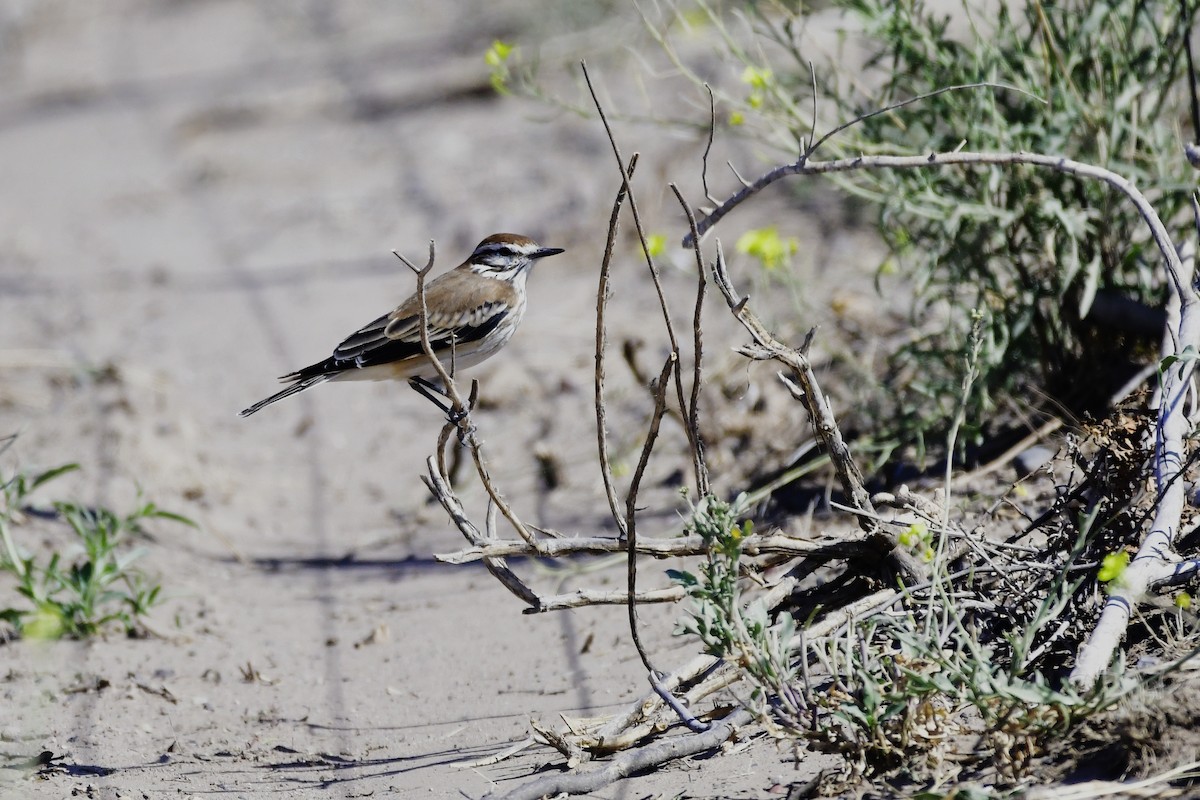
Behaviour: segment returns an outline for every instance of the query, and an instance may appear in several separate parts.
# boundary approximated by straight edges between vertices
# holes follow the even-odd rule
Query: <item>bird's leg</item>
[[[440,385],[418,376],[409,379],[409,385],[415,390],[433,403],[444,413],[451,424],[461,427],[460,423],[468,416],[469,411],[456,409],[444,401],[448,396],[445,390]],[[467,431],[460,430],[460,439],[467,435]],[[473,425],[470,432],[473,432]]]
[[[451,407],[443,401],[448,396],[444,389],[437,384],[421,377],[413,377],[408,380],[410,386],[416,391],[430,401],[449,416],[451,413]]]

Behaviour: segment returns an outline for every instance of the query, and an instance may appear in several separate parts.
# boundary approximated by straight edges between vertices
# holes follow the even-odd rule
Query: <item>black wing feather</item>
[[[333,356],[284,376],[279,380],[292,381],[301,381],[320,375],[331,375],[349,370],[385,364],[421,356],[422,346],[419,339],[394,339],[383,336],[382,332],[390,320],[390,316],[383,316],[346,339],[335,350]],[[487,336],[509,315],[506,311],[491,316],[480,325],[459,327],[456,338],[459,343],[472,341]],[[430,330],[430,345],[436,353],[450,348],[453,332],[443,329]]]

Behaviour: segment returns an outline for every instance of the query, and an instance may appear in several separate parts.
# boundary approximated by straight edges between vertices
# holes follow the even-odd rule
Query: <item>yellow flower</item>
[[[785,264],[798,249],[798,241],[794,238],[783,239],[779,235],[777,228],[771,226],[765,228],[750,230],[740,236],[736,244],[737,251],[757,258],[767,270],[773,270]]]
[[[1130,561],[1130,554],[1126,551],[1122,550],[1115,553],[1111,553],[1103,557],[1101,568],[1098,573],[1097,578],[1100,582],[1105,583],[1118,579],[1127,567]]]
[[[499,40],[495,40],[486,52],[484,56],[485,63],[490,67],[490,81],[494,89],[498,94],[505,95],[509,93],[508,82],[510,74],[507,62],[515,51],[515,46],[503,42]]]
[[[755,90],[760,91],[766,88],[772,79],[773,75],[771,70],[766,68],[759,68],[748,65],[742,73],[741,80]]]
[[[495,40],[485,54],[484,58],[488,66],[495,68],[500,66],[508,59],[515,49],[515,46],[506,43],[499,40]]]
[[[665,252],[667,239],[666,235],[662,234],[651,234],[646,237],[646,244],[645,251],[648,256],[658,256]]]

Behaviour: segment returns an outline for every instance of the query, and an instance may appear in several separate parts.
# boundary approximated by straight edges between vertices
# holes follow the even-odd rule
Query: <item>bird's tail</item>
[[[239,416],[247,417],[255,413],[268,405],[331,379],[334,375],[328,374],[316,374],[301,379],[278,392],[260,401],[241,411]],[[292,375],[284,376],[284,379],[290,379]]]

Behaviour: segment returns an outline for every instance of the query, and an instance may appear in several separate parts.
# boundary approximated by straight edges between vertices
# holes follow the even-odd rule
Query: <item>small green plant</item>
[[[1081,720],[1112,705],[1120,695],[1117,681],[1085,696],[1066,686],[1055,688],[1041,673],[1017,674],[1007,641],[986,645],[958,622],[953,602],[940,617],[942,623],[930,627],[917,614],[873,616],[856,625],[843,639],[823,641],[811,650],[833,677],[829,691],[813,693],[814,703],[829,715],[808,735],[818,743],[843,753],[859,776],[883,774],[900,769],[915,777],[934,772],[945,753],[943,746],[962,735],[980,736],[991,745],[992,766],[1008,781],[1020,780],[1050,737],[1063,733]],[[962,709],[972,709],[974,714],[962,715]]]
[[[23,605],[0,606],[0,617],[21,635],[33,639],[79,638],[94,635],[116,624],[127,633],[137,632],[139,621],[160,598],[161,586],[150,581],[132,566],[143,553],[139,548],[130,548],[128,539],[141,532],[144,521],[161,518],[194,526],[190,520],[146,501],[129,514],[120,515],[104,508],[87,507],[71,502],[59,501],[52,504],[56,519],[64,523],[71,533],[70,545],[45,557],[22,554],[13,537],[13,529],[26,518],[27,497],[35,490],[57,477],[79,468],[73,463],[41,472],[20,472],[0,484],[0,538],[3,542],[0,571],[15,577],[15,591],[28,602]]]
[[[1066,579],[1087,541],[1091,522],[1084,520],[1074,548],[1060,555],[1057,572],[1051,570],[1024,610],[994,602],[994,589],[978,585],[969,573],[950,574],[944,561],[930,558],[935,571],[924,589],[903,592],[859,618],[846,620],[839,635],[803,635],[790,613],[771,614],[762,597],[752,598],[742,562],[746,543],[753,534],[751,523],[742,520],[744,497],[731,504],[709,496],[694,506],[684,529],[703,538],[707,555],[698,572],[672,571],[668,575],[686,590],[694,603],[676,633],[697,637],[707,653],[735,663],[752,688],[748,696],[738,698],[774,735],[840,754],[847,765],[846,781],[889,776],[920,780],[935,777],[956,743],[966,735],[987,742],[991,760],[979,759],[1007,783],[1023,781],[1048,742],[1086,718],[1111,706],[1129,687],[1118,673],[1094,691],[1081,693],[1046,676],[1041,667],[1084,578]],[[902,546],[932,554],[936,533],[928,522],[912,523],[900,536]],[[1002,571],[996,554],[989,567]]]
[[[787,729],[798,730],[804,706],[794,688],[796,669],[793,657],[795,623],[790,614],[783,612],[772,623],[769,610],[763,598],[746,601],[739,587],[741,555],[746,541],[754,535],[752,521],[741,519],[748,506],[747,496],[743,493],[732,504],[710,495],[695,504],[684,530],[699,535],[705,543],[707,555],[698,575],[685,571],[668,570],[668,577],[686,589],[693,602],[689,617],[680,622],[676,634],[697,636],[708,654],[737,662],[754,687],[750,696],[744,701],[761,719],[779,732],[778,719]]]

